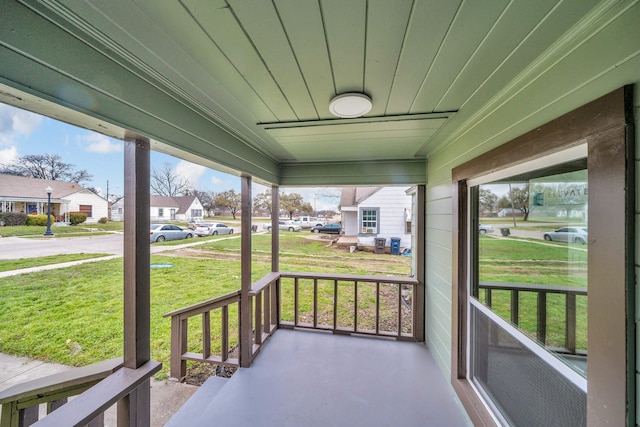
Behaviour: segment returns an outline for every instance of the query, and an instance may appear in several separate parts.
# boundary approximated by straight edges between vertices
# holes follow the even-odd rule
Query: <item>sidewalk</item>
[[[199,387],[172,381],[157,381],[151,378],[151,426],[163,426],[171,417]],[[22,357],[17,357],[0,353],[0,392],[14,385],[20,384],[74,368],[64,365],[37,361]],[[116,417],[115,406],[105,412],[105,426],[116,426]],[[41,417],[44,416],[44,409],[41,404]]]

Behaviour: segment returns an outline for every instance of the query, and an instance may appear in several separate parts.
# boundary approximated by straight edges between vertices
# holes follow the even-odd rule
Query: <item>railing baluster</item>
[[[338,281],[334,279],[334,297],[333,318],[333,330],[335,331],[337,328],[338,307]]]
[[[318,323],[318,283],[317,279],[314,278],[313,300],[313,309],[314,313],[313,318],[313,327],[317,329]]]
[[[547,316],[547,309],[546,304],[547,298],[547,293],[541,290],[538,294],[537,321],[537,337],[538,341],[544,345],[546,345],[546,338]]]
[[[254,342],[257,346],[262,344],[262,292],[255,294],[255,309]]]
[[[566,298],[565,305],[566,303],[565,312],[565,323],[566,327],[565,332],[565,346],[570,353],[575,353],[576,347],[576,294],[566,294],[565,297]]]
[[[358,280],[354,281],[354,326],[353,330],[355,333],[358,329]]]
[[[519,291],[517,290],[511,290],[511,321],[516,325],[520,324],[519,323]]]
[[[397,316],[397,335],[399,338],[402,334],[402,285],[398,284],[397,283],[398,297],[398,302],[397,306],[398,311]]]
[[[375,324],[375,333],[379,335],[380,305],[380,282],[376,281],[376,303]]]
[[[273,325],[277,328],[279,324],[281,308],[280,304],[281,304],[280,298],[281,290],[281,279],[279,278],[275,281],[274,286],[275,286],[271,293],[271,308],[272,306],[271,315],[271,325]]]
[[[182,379],[186,374],[186,360],[182,360],[182,355],[187,351],[187,337],[188,319],[182,319],[181,316],[174,316],[171,320],[172,325],[171,328],[171,364],[170,372],[172,377]]]
[[[299,279],[295,277],[294,282],[294,325],[298,327],[299,321]]]
[[[485,289],[486,297],[486,303],[487,307],[491,308],[492,306],[492,290],[490,289]]]
[[[271,329],[271,308],[270,304],[271,300],[270,295],[272,291],[271,288],[271,284],[270,286],[265,287],[263,300],[264,304],[264,308],[263,313],[264,313],[263,324],[263,332],[268,334]]]
[[[211,345],[210,316],[210,312],[208,311],[202,314],[202,329],[203,351],[203,358],[208,358],[211,354]]]
[[[222,330],[221,333],[221,348],[222,346],[221,355],[221,359],[223,362],[228,360],[229,354],[229,322],[228,315],[229,313],[228,306],[223,306],[221,309],[221,326]]]

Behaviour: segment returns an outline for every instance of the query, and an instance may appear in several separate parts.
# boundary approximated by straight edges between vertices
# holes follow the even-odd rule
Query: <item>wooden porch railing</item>
[[[554,351],[570,354],[586,355],[586,351],[577,351],[576,346],[576,327],[577,321],[576,296],[587,296],[587,288],[583,287],[557,286],[534,284],[499,282],[479,282],[479,289],[485,289],[485,304],[491,308],[493,303],[492,299],[494,291],[508,291],[510,295],[510,321],[517,326],[520,322],[520,306],[519,297],[521,293],[535,293],[537,302],[536,307],[536,338],[540,343],[547,344],[547,328],[548,324],[547,313],[547,295],[552,294],[564,295],[565,303],[565,340],[563,348],[553,348]]]
[[[289,272],[281,272],[280,277],[281,313],[280,328],[305,328],[331,331],[338,334],[350,334],[393,337],[399,340],[417,341],[416,326],[422,323],[423,307],[417,300],[416,294],[419,284],[416,279],[405,277],[371,276]],[[293,288],[289,295],[293,298],[292,320],[284,320],[285,288],[289,286]],[[304,310],[301,301],[302,293],[311,296],[312,306]]]
[[[417,341],[416,326],[423,323],[423,305],[417,303],[416,296],[418,281],[412,278],[377,276],[339,275],[313,273],[271,272],[253,284],[249,293],[249,302],[252,314],[251,361],[255,358],[261,348],[278,327],[329,330],[335,333],[393,337],[399,340]],[[186,374],[186,362],[193,361],[239,367],[239,358],[229,356],[231,331],[229,320],[230,307],[237,304],[237,313],[240,313],[240,290],[168,313],[163,316],[171,318],[171,376],[182,380]],[[188,352],[189,318],[201,315],[202,353]],[[220,355],[211,355],[211,316],[215,310],[221,310]],[[300,295],[307,286],[312,289],[312,310],[303,310],[300,301]],[[332,289],[320,293],[320,286],[331,284]],[[331,308],[324,307],[320,302],[331,298]],[[283,312],[291,313],[291,306],[293,311],[290,321]],[[327,315],[332,319],[327,325],[323,321]],[[346,322],[340,312],[348,312]],[[288,296],[293,299],[292,305],[285,300]],[[310,323],[303,319],[308,316],[313,317]],[[235,333],[240,334],[241,327],[237,327]],[[238,347],[242,340],[237,336]]]
[[[0,392],[0,403],[2,407],[1,427],[52,426],[85,426],[96,427],[104,425],[104,412],[115,403],[118,403],[118,420],[129,419],[128,404],[124,403],[133,392],[162,367],[160,362],[149,362],[137,369],[123,368],[122,357],[83,367],[74,369],[17,385]],[[47,405],[46,416],[39,420],[39,407],[42,403]],[[73,396],[77,397],[68,402],[68,398]]]

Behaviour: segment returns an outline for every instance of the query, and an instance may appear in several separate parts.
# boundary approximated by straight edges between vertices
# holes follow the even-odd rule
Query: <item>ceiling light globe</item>
[[[346,93],[337,96],[332,99],[329,105],[329,109],[332,114],[338,117],[345,118],[353,118],[362,116],[368,113],[372,107],[372,100],[366,95],[358,93]]]

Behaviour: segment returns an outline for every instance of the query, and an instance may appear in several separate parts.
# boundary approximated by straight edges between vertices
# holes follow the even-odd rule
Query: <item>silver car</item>
[[[171,240],[175,240],[188,239],[193,237],[193,233],[191,231],[172,224],[151,224],[150,229],[150,242],[161,242]]]
[[[279,230],[293,232],[302,230],[300,225],[290,221],[279,221]],[[271,231],[271,224],[267,224],[265,228],[269,231]]]
[[[582,244],[586,244],[588,240],[588,229],[585,227],[564,227],[558,229],[554,231],[544,233],[544,239],[548,241],[554,241],[571,243]]]
[[[229,234],[233,234],[234,230],[225,224],[221,223],[204,223],[194,229],[194,233],[198,236],[224,235]]]

